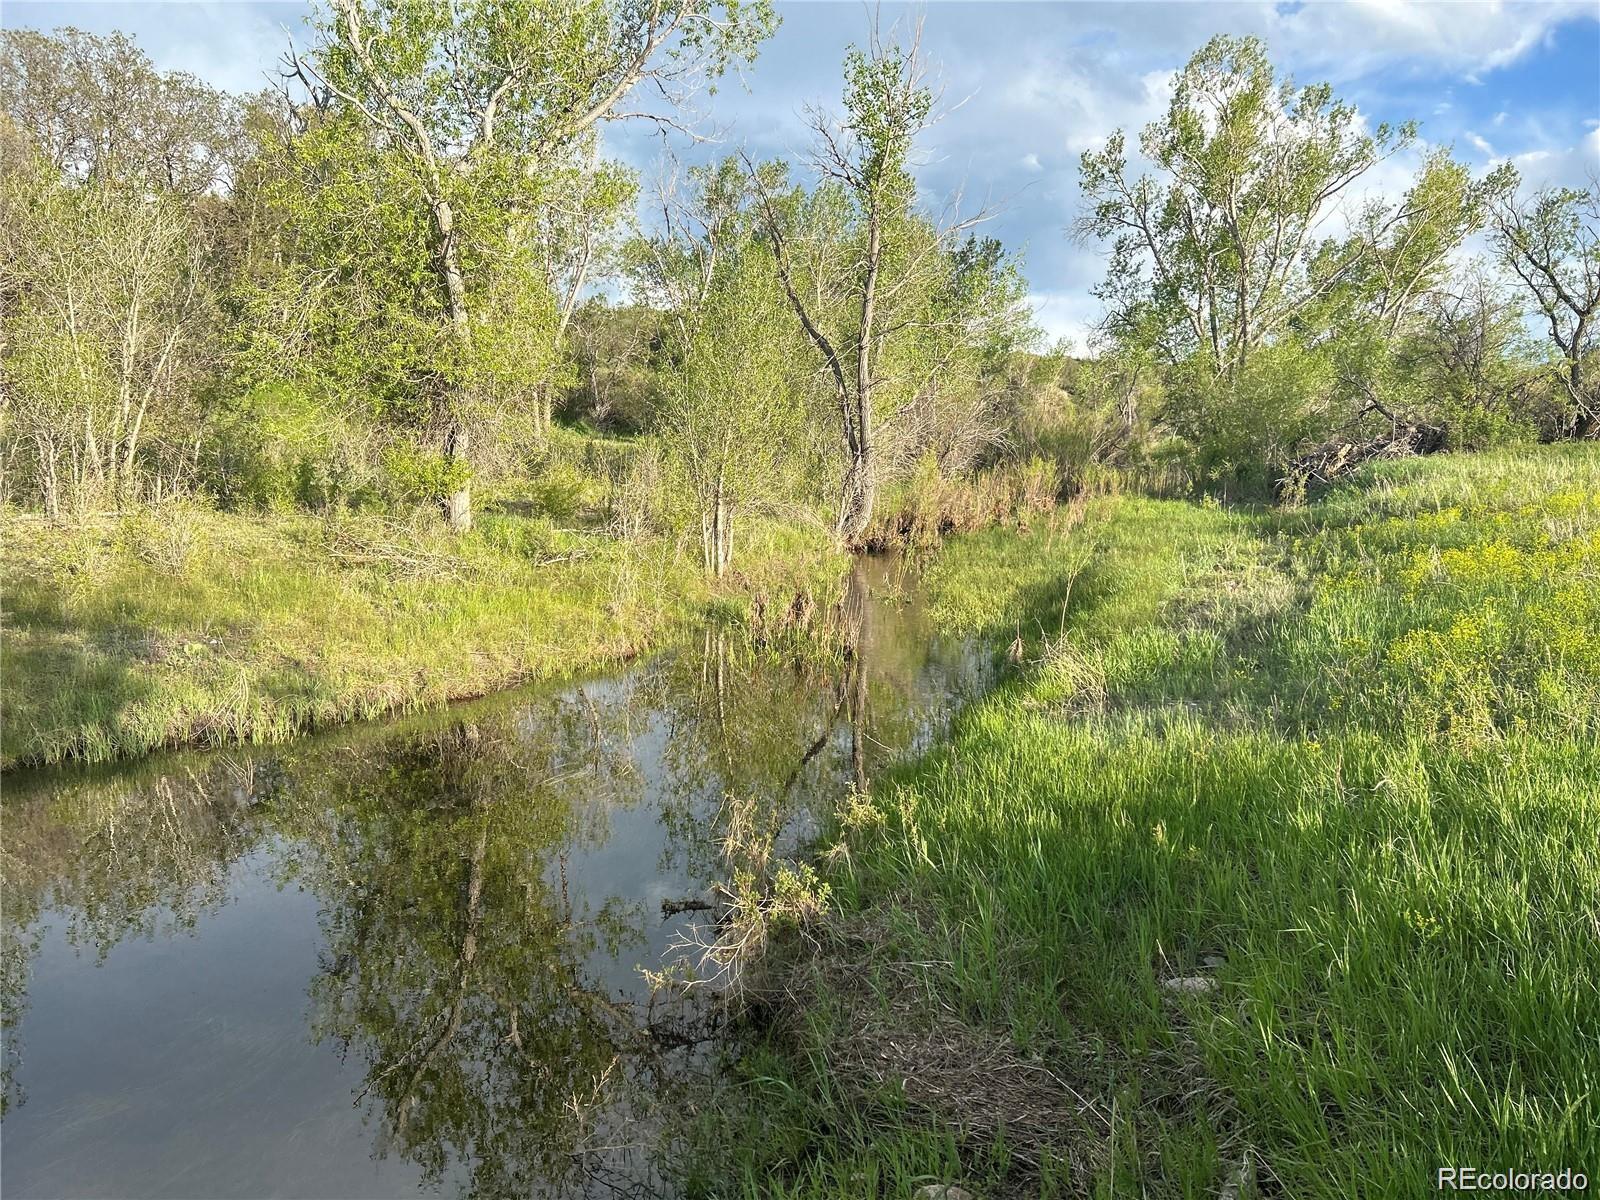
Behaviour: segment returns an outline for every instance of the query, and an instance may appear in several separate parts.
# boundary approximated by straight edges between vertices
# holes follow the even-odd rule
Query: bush
[[[205,545],[206,516],[210,507],[201,497],[178,497],[134,508],[123,513],[119,519],[115,540],[122,549],[141,562],[167,575],[180,576],[187,573],[196,555]]]
[[[365,439],[295,384],[279,382],[258,385],[241,395],[222,401],[208,427],[207,449],[202,456],[202,481],[226,508],[282,511],[295,507],[322,508],[339,503],[359,505],[371,495],[371,471],[361,452]]]
[[[396,499],[413,503],[437,501],[458,490],[470,480],[472,474],[468,465],[460,459],[450,458],[441,453],[402,443],[389,448],[383,455],[383,465]]]
[[[993,525],[1016,524],[1026,526],[1029,516],[1050,510],[1067,485],[1056,463],[1041,457],[1007,463],[966,476],[948,477],[941,474],[936,458],[930,452],[921,459],[910,476],[884,496],[861,541],[869,551],[932,547],[948,534],[966,532]]]

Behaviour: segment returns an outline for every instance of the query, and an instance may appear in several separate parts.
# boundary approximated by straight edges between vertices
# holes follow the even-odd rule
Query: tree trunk
[[[1573,439],[1578,440],[1591,440],[1600,438],[1600,419],[1593,404],[1588,402],[1592,397],[1585,385],[1582,352],[1586,334],[1587,318],[1583,318],[1577,323],[1571,343],[1572,349],[1569,371],[1569,389],[1577,405],[1573,428]]]
[[[871,453],[858,449],[849,462],[843,484],[838,519],[836,528],[839,539],[847,546],[856,545],[870,522],[875,502],[875,484],[873,459]]]
[[[148,401],[148,393],[141,399],[125,439],[123,461],[119,478],[119,498],[131,496],[130,489],[134,480],[137,447],[146,413]]]
[[[469,481],[463,480],[457,488],[448,494],[445,500],[445,513],[450,529],[457,534],[470,531],[472,524],[471,490]],[[453,463],[466,460],[469,436],[464,428],[457,424],[452,426],[446,437],[445,452],[447,460]]]
[[[715,575],[719,578],[725,574],[731,555],[731,511],[727,496],[725,459],[723,464],[719,465],[713,489],[711,558],[709,564]]]
[[[440,241],[438,258],[458,359],[446,411],[445,455],[448,461],[465,466],[469,447],[469,435],[465,426],[465,408],[464,385],[459,377],[469,361],[471,338],[465,287],[453,226],[453,211],[448,201],[437,199],[431,204],[435,225]],[[450,529],[458,534],[468,532],[472,525],[471,483],[464,477],[459,486],[445,498],[445,512]]]
[[[60,495],[57,456],[54,445],[46,440],[35,436],[36,452],[40,457],[42,498],[47,519],[53,523],[60,521]]]
[[[847,437],[850,456],[843,485],[837,528],[838,538],[847,545],[855,545],[870,521],[875,499],[873,410],[875,386],[871,370],[870,351],[875,332],[877,287],[882,255],[881,228],[874,197],[868,216],[867,270],[863,288],[856,362],[853,436]]]
[[[719,577],[724,575],[731,561],[732,542],[731,527],[731,509],[725,498],[719,494],[717,505],[717,536],[715,573]]]

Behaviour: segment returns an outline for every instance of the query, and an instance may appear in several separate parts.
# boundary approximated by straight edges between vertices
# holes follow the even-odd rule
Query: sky
[[[1531,186],[1581,182],[1600,169],[1600,1],[1400,3],[1395,0],[1068,3],[937,0],[914,8],[886,3],[878,10],[881,27],[923,20],[923,46],[942,92],[944,116],[923,139],[916,172],[924,200],[938,211],[959,195],[967,209],[996,207],[986,231],[1022,253],[1037,321],[1047,334],[1085,345],[1100,310],[1090,290],[1103,274],[1103,250],[1073,242],[1069,230],[1078,210],[1078,157],[1121,127],[1132,134],[1163,111],[1174,72],[1214,33],[1260,35],[1278,69],[1302,83],[1327,81],[1372,124],[1416,119],[1421,125],[1418,146],[1371,171],[1348,201],[1401,194],[1427,148],[1444,145],[1479,172],[1510,158]],[[639,169],[647,184],[662,174],[665,153],[692,163],[743,148],[754,158],[806,159],[805,106],[838,107],[844,50],[865,38],[874,9],[853,0],[779,0],[780,28],[742,79],[726,78],[715,95],[697,99],[696,129],[716,140],[664,142],[654,127],[638,123],[606,126],[605,149]],[[257,91],[308,11],[301,2],[31,3],[3,3],[0,26],[127,31],[162,69],[188,71],[230,91]]]

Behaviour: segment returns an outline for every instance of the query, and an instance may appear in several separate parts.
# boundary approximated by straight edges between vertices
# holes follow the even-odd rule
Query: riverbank
[[[751,521],[734,571],[725,581],[707,581],[693,553],[663,537],[616,538],[599,531],[558,529],[549,519],[487,514],[469,536],[454,538],[427,520],[410,523],[372,517],[245,516],[178,503],[67,526],[12,515],[0,562],[5,608],[5,685],[0,760],[5,765],[126,758],[167,746],[278,742],[314,727],[436,707],[534,679],[565,677],[640,653],[678,624],[721,608],[737,615],[757,592],[788,596],[800,588],[823,594],[843,577],[847,562],[820,531]]]
[[[762,1033],[698,1128],[691,1195],[905,1197],[928,1183],[956,1183],[976,1195],[1431,1195],[1441,1164],[1554,1171],[1600,1163],[1600,1104],[1592,1085],[1600,1036],[1600,933],[1592,919],[1600,872],[1600,454],[1580,446],[1388,463],[1301,510],[1268,512],[1126,498],[1097,501],[1077,537],[974,535],[943,554],[929,579],[937,612],[1016,650],[1017,677],[966,713],[939,750],[879,782],[820,857],[834,911],[751,974]]]
[[[849,655],[810,654],[810,643],[760,646],[737,622],[709,622],[645,655],[565,682],[525,686],[439,711],[344,726],[270,747],[153,754],[127,763],[18,772],[4,778],[4,870],[0,872],[0,1005],[5,1051],[0,1078],[6,1196],[168,1195],[177,1176],[190,1194],[316,1196],[670,1194],[655,1184],[658,1114],[677,1110],[720,1028],[710,994],[657,995],[648,972],[676,961],[702,913],[695,903],[728,878],[722,847],[735,828],[728,796],[787,846],[852,778],[942,736],[950,713],[991,679],[992,659],[935,636],[911,565],[889,556],[850,563]]]

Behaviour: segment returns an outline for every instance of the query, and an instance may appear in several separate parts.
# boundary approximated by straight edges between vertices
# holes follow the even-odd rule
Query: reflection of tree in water
[[[775,822],[783,822],[793,814],[798,790],[786,784],[799,768],[803,747],[816,737],[834,706],[838,670],[812,664],[797,666],[776,662],[753,651],[742,634],[707,628],[698,640],[654,662],[641,685],[640,696],[664,717],[667,731],[660,758],[661,818],[668,832],[662,868],[680,867],[687,876],[708,881],[718,875],[716,820],[725,795],[759,797]]]
[[[379,1147],[417,1163],[434,1182],[461,1169],[474,1196],[524,1194],[573,1174],[576,1151],[590,1134],[625,1052],[639,1043],[633,1011],[587,984],[584,962],[599,947],[614,951],[641,937],[638,914],[611,903],[586,920],[575,919],[558,862],[564,850],[602,832],[578,828],[594,811],[583,801],[597,789],[612,795],[638,787],[628,760],[619,759],[603,727],[604,714],[582,696],[530,721],[502,715],[463,720],[390,749],[375,780],[357,772],[297,781],[294,825],[296,870],[326,902],[322,923],[328,947],[321,972],[311,986],[315,1033],[365,1060],[367,1078],[361,1095],[383,1114]]]
[[[54,772],[8,785],[0,859],[0,1022],[4,1037],[0,1115],[25,1097],[15,1077],[23,1049],[16,1035],[26,1006],[30,966],[42,942],[41,914],[47,907],[56,913],[68,944],[103,957],[124,938],[191,930],[201,916],[226,904],[231,866],[263,835],[259,801],[273,789],[274,769],[225,756],[184,760],[182,771]]]
[[[670,721],[670,731],[663,757],[665,776],[663,819],[670,832],[666,854],[683,853],[689,875],[706,880],[717,878],[723,865],[717,857],[718,819],[726,795],[758,800],[772,828],[808,829],[809,804],[832,804],[846,785],[864,789],[877,765],[910,747],[943,700],[945,679],[931,693],[925,675],[934,641],[919,610],[874,599],[875,594],[896,588],[887,563],[857,561],[836,614],[843,626],[843,652],[835,661],[789,660],[753,648],[743,633],[707,627],[698,640],[656,661],[646,676],[641,695]]]
[[[12,953],[46,906],[59,906],[75,938],[104,953],[128,935],[188,924],[227,898],[229,868],[265,835],[283,838],[275,853],[278,875],[319,895],[326,950],[311,989],[314,1037],[331,1040],[366,1066],[361,1099],[381,1116],[377,1148],[416,1163],[434,1182],[458,1174],[473,1195],[528,1194],[594,1164],[579,1152],[613,1132],[612,1087],[633,1072],[623,1054],[649,1048],[634,1010],[589,985],[584,964],[594,952],[616,953],[641,938],[640,913],[611,901],[579,920],[567,893],[564,859],[568,850],[605,840],[608,808],[637,801],[641,783],[630,756],[624,705],[580,691],[520,709],[502,707],[446,723],[413,723],[383,737],[304,745],[283,754],[284,770],[193,757],[168,761],[165,773],[108,775],[103,788],[52,776],[52,794],[7,807],[6,1013],[18,1017],[25,1001],[26,955]]]
[[[4,973],[0,977],[0,1013],[7,1021],[6,1071],[18,1063],[14,1037],[42,912],[55,909],[72,942],[103,955],[124,937],[186,928],[228,899],[239,859],[264,846],[281,882],[301,884],[320,899],[325,955],[310,986],[314,1030],[364,1070],[359,1097],[376,1118],[378,1149],[417,1163],[432,1182],[458,1178],[472,1195],[521,1194],[592,1182],[594,1167],[624,1163],[630,1184],[649,1178],[644,1155],[607,1159],[584,1150],[650,1140],[639,1108],[677,1085],[660,1048],[671,1038],[593,983],[595,963],[638,945],[654,915],[609,900],[592,912],[582,890],[567,888],[568,853],[606,842],[612,814],[647,794],[638,757],[664,731],[660,762],[643,757],[660,789],[667,838],[701,882],[721,878],[717,824],[725,795],[760,799],[774,824],[789,825],[813,796],[825,803],[909,741],[924,713],[906,697],[926,684],[929,647],[911,613],[868,601],[868,579],[858,575],[843,607],[851,651],[836,662],[798,666],[716,631],[634,673],[632,681],[454,710],[447,716],[368,728],[252,756],[180,755],[113,772],[57,772],[8,786],[4,848]]]

